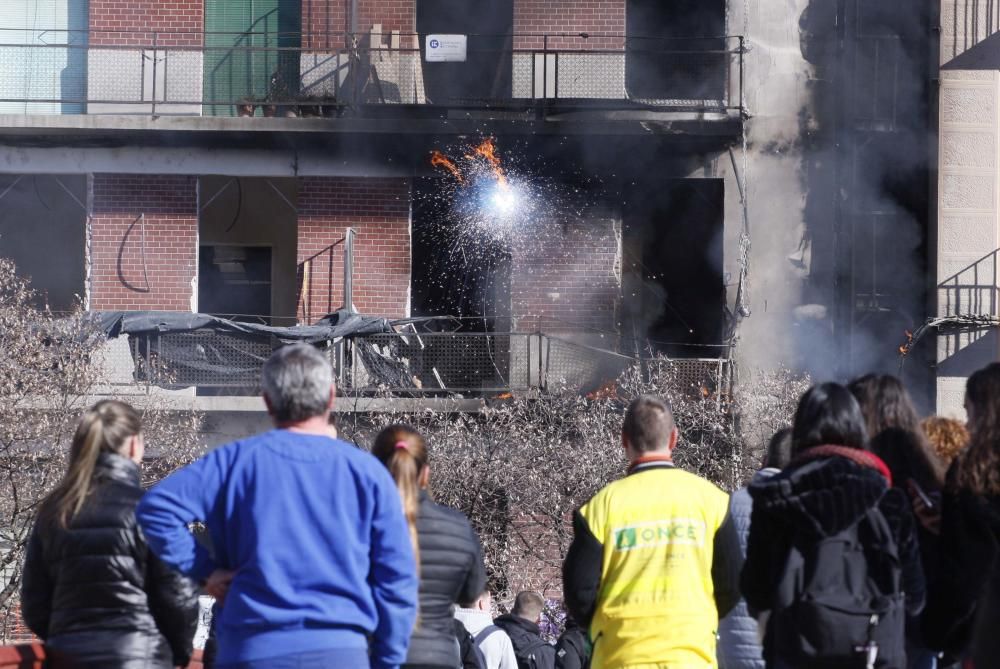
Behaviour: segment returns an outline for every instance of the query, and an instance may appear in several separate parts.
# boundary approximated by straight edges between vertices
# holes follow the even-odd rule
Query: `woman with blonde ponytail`
[[[71,444],[67,474],[41,503],[27,550],[22,583],[22,614],[28,626],[46,645],[50,669],[112,669],[167,668],[188,664],[197,622],[197,596],[192,582],[168,569],[151,553],[136,522],[135,509],[142,494],[138,469],[145,451],[140,418],[131,405],[107,399],[92,406],[81,419]]]
[[[391,425],[382,430],[375,439],[372,452],[389,470],[399,490],[420,572],[418,623],[412,634],[405,669],[453,669],[461,665],[453,620],[455,604],[473,601],[486,589],[486,576],[479,539],[466,518],[461,512],[434,503],[429,496],[430,467],[426,445],[420,434],[406,425]]]

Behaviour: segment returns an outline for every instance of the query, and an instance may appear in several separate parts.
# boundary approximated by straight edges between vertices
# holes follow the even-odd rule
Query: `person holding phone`
[[[949,470],[940,507],[932,508],[918,497],[915,506],[918,516],[933,533],[940,533],[937,572],[929,584],[929,598],[924,620],[924,629],[933,645],[972,662],[975,667],[994,667],[1000,654],[1000,636],[996,632],[1000,623],[1000,400],[1000,363],[993,363],[972,374],[967,380],[965,401],[970,439],[967,447],[957,458]]]
[[[871,450],[883,460],[889,468],[894,486],[907,492],[915,516],[917,502],[929,509],[939,507],[945,467],[920,427],[920,420],[908,393],[900,380],[894,376],[869,374],[854,380],[848,387],[861,407],[871,441]],[[911,616],[907,623],[907,655],[909,669],[933,669],[937,666],[935,653],[925,646],[919,616]],[[932,577],[934,569],[935,536],[921,521],[917,526],[917,536],[925,576]]]

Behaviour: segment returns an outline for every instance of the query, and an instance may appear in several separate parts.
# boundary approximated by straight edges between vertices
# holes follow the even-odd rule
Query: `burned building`
[[[897,344],[924,320],[930,288],[926,278],[931,230],[934,7],[902,16],[885,0],[599,1],[530,0],[472,3],[453,0],[212,0],[116,3],[102,0],[19,0],[0,20],[0,253],[12,256],[55,308],[68,308],[78,294],[88,309],[195,311],[277,325],[314,322],[342,306],[386,317],[453,316],[464,333],[541,333],[624,355],[660,353],[683,358],[739,357],[753,367],[783,363],[829,377],[898,366]],[[431,164],[432,151],[459,157],[491,138],[502,170],[532,184],[533,205],[501,241],[460,235],[463,217],[444,196],[455,176]],[[531,343],[505,345],[499,366],[495,338],[486,354],[502,381],[531,358]],[[905,372],[929,389],[931,354],[915,349]]]

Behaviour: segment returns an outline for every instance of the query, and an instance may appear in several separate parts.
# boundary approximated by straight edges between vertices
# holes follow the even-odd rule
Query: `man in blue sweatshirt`
[[[335,396],[330,363],[314,347],[302,344],[280,348],[264,365],[262,379],[264,402],[277,429],[220,447],[162,481],[146,494],[136,512],[149,546],[164,562],[199,581],[219,600],[216,667],[247,669],[282,666],[393,668],[405,661],[409,637],[416,619],[418,579],[407,526],[398,492],[387,470],[374,457],[337,438],[327,419]],[[193,522],[204,522],[211,540],[211,552],[196,542],[188,528]]]

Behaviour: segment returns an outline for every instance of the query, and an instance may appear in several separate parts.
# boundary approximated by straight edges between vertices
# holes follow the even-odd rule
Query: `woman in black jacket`
[[[918,614],[923,606],[925,593],[913,518],[905,492],[891,487],[891,477],[887,465],[868,450],[865,424],[857,403],[846,387],[831,383],[813,387],[802,397],[795,415],[792,435],[793,461],[779,474],[748,487],[753,501],[746,559],[741,578],[741,589],[752,614],[767,613],[763,653],[769,668],[844,667],[866,666],[867,646],[880,642],[875,667],[901,669],[905,668],[903,613]],[[882,588],[880,594],[869,591],[871,582]],[[873,618],[876,608],[884,615]]]
[[[914,503],[922,522],[931,531],[940,533],[938,570],[930,584],[927,610],[924,616],[924,632],[937,648],[970,657],[976,669],[996,666],[1000,653],[1000,559],[1000,363],[993,363],[968,377],[965,400],[970,436],[970,443],[950,468],[940,511],[929,509],[919,500]]]
[[[50,668],[97,669],[164,669],[188,664],[199,611],[193,583],[164,566],[150,551],[135,520],[135,508],[141,496],[139,467],[144,451],[140,419],[133,408],[122,402],[108,400],[99,402],[84,414],[73,437],[67,474],[42,502],[28,545],[22,584],[22,614],[30,630],[45,642]]]
[[[945,467],[922,430],[919,418],[908,393],[900,380],[892,375],[868,374],[852,381],[849,388],[859,404],[865,419],[872,451],[886,463],[892,475],[893,486],[907,493],[912,501],[922,497],[939,503],[944,482]],[[936,653],[929,649],[923,635],[919,616],[907,619],[907,645],[908,665],[909,669],[933,669],[936,665]],[[936,566],[936,537],[919,524],[915,522],[925,580],[932,581]]]
[[[411,428],[401,425],[393,425],[381,430],[371,451],[389,470],[397,484],[410,529],[420,575],[418,622],[412,634],[405,669],[453,669],[460,666],[459,649],[453,620],[455,603],[473,601],[486,587],[486,577],[479,540],[465,516],[458,511],[433,503],[427,493],[430,474],[427,452],[423,438]]]

